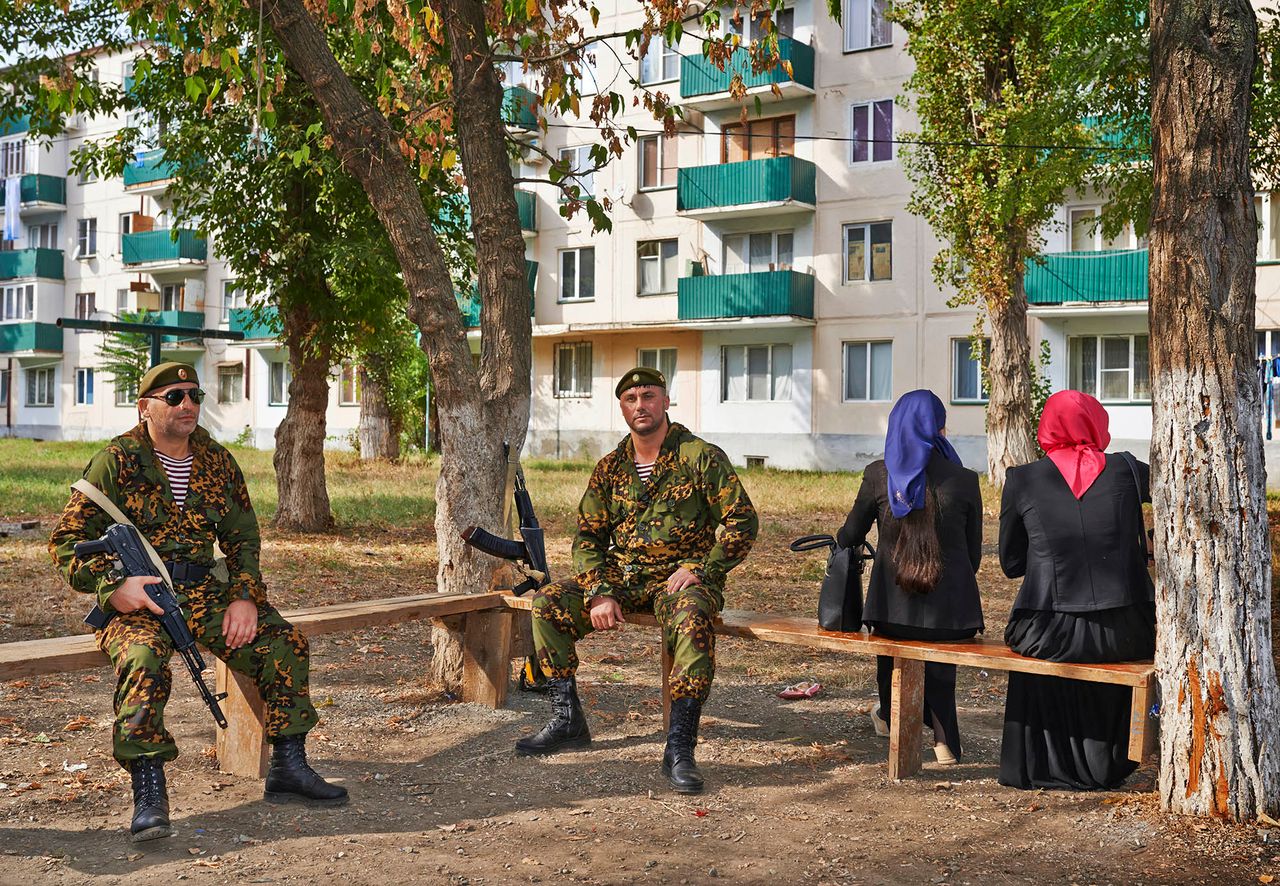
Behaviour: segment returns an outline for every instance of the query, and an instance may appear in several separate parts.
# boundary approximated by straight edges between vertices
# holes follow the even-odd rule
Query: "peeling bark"
[[[1243,821],[1280,809],[1280,699],[1271,647],[1271,562],[1266,515],[1259,390],[1254,359],[1256,225],[1249,172],[1248,113],[1258,25],[1248,0],[1156,0],[1152,3],[1154,199],[1150,257],[1150,313],[1153,392],[1152,489],[1156,531],[1158,629],[1156,662],[1162,691],[1160,797],[1166,810]]]
[[[1008,468],[1029,463],[1037,458],[1031,423],[1030,346],[1026,320],[1027,305],[1021,268],[1015,268],[1013,274],[1017,282],[1009,298],[988,302],[987,309],[991,331],[991,350],[989,365],[993,367],[1010,367],[1009,372],[989,372],[989,397],[986,414],[988,473],[992,485],[1002,488]]]
[[[361,460],[397,460],[400,455],[400,426],[388,405],[387,390],[377,372],[370,372],[363,366],[359,371],[360,418],[357,430]]]
[[[288,348],[291,375],[286,416],[275,432],[276,446],[273,461],[277,479],[278,505],[273,524],[282,529],[304,532],[321,532],[332,528],[333,522],[324,471],[324,447],[329,388],[330,354],[327,349],[314,350],[309,344],[312,322],[305,299],[295,299],[282,315],[283,338]],[[322,279],[313,285],[324,288]]]

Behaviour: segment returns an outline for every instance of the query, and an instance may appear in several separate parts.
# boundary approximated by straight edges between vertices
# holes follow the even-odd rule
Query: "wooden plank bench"
[[[925,661],[1060,677],[1132,688],[1129,757],[1139,763],[1155,751],[1157,734],[1153,721],[1147,716],[1154,702],[1155,683],[1153,662],[1090,664],[1049,662],[1019,655],[997,640],[983,638],[945,643],[891,639],[870,634],[830,632],[820,629],[814,618],[780,616],[753,612],[726,610],[715,621],[715,631],[719,635],[871,656],[884,655],[893,657],[892,705],[889,718],[890,730],[889,777],[902,778],[919,772],[922,765],[923,689]],[[664,724],[668,718],[670,702],[668,680],[672,661],[662,643]],[[507,596],[504,602],[515,611],[531,611],[532,598]],[[656,618],[649,614],[633,613],[625,616],[628,624],[657,626]]]
[[[421,619],[465,615],[463,699],[499,707],[504,704],[509,681],[511,636],[514,614],[503,604],[508,596],[497,593],[476,594],[430,594],[296,609],[281,614],[309,637]],[[208,655],[215,668],[215,691],[229,694],[222,704],[229,727],[217,730],[216,749],[220,769],[231,774],[260,777],[266,772],[268,745],[265,739],[264,708],[253,682],[227,668],[222,662]],[[22,678],[104,666],[108,663],[105,655],[96,647],[93,635],[79,635],[0,644],[0,682]]]

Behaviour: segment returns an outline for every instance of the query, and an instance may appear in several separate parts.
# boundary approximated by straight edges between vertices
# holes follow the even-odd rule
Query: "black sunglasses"
[[[163,395],[146,395],[144,399],[155,399],[162,400],[167,403],[170,407],[177,407],[182,403],[184,396],[189,396],[192,402],[198,405],[201,404],[207,393],[197,387],[192,389],[175,389],[168,391]]]

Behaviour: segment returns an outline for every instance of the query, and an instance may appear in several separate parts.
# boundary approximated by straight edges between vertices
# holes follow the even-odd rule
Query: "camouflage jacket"
[[[663,581],[680,566],[688,567],[703,583],[722,593],[726,573],[746,557],[758,531],[758,515],[723,450],[698,438],[681,425],[672,422],[647,483],[642,484],[636,471],[634,447],[629,435],[596,465],[580,505],[573,555],[575,573],[587,596],[614,595],[618,589],[610,586],[605,574],[631,576],[643,582]],[[717,528],[725,527],[717,540]]]
[[[93,457],[82,475],[116,504],[148,540],[163,559],[212,566],[215,560],[215,540],[225,556],[230,577],[226,590],[229,599],[250,599],[265,606],[266,594],[259,567],[260,539],[257,521],[241,471],[230,453],[199,426],[189,438],[194,459],[185,504],[179,509],[170,490],[166,474],[157,459],[144,423],[126,433],[117,437]],[[73,549],[76,542],[99,538],[113,520],[84,494],[74,491],[49,541],[49,550],[60,572],[75,591],[96,595],[102,606],[121,582],[111,578],[107,557],[76,558]],[[198,587],[207,587],[218,579],[208,576]]]

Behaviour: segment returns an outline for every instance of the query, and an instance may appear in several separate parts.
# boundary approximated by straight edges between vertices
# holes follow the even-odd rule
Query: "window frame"
[[[849,122],[850,142],[849,165],[854,167],[873,166],[894,162],[897,158],[894,136],[895,127],[894,114],[895,100],[891,98],[854,102],[849,105]],[[857,131],[854,117],[857,111],[862,108],[866,109],[870,139],[865,141],[857,141]],[[878,138],[876,132],[877,119],[876,110],[879,105],[887,105],[889,110],[887,138]],[[875,160],[875,150],[878,143],[888,142],[889,157],[883,159]],[[860,146],[866,149],[867,158],[859,160],[854,155]]]
[[[675,382],[678,369],[678,348],[671,346],[658,346],[656,347],[637,347],[636,352],[636,365],[654,368],[663,374],[667,382],[666,391],[672,405],[676,405],[675,390]],[[669,369],[663,368],[664,358],[670,356]],[[646,354],[653,354],[652,363],[646,360]]]
[[[287,358],[283,360],[268,360],[268,406],[277,407],[287,407],[289,400],[289,389],[292,379],[290,362]],[[275,397],[276,391],[276,382],[277,366],[282,367],[279,371],[281,378],[281,391],[279,400]]]
[[[647,52],[639,59],[638,79],[641,86],[650,86],[678,81],[680,77],[680,56],[678,44],[673,46],[661,35],[655,34],[650,40]],[[645,64],[655,49],[655,44],[658,48],[657,60],[658,72],[658,79],[645,79]],[[673,62],[674,74],[667,75],[666,65],[669,61]]]
[[[842,258],[842,284],[847,285],[863,285],[893,281],[893,219],[883,219],[875,221],[847,223],[842,226],[843,251]],[[889,274],[885,277],[873,277],[872,236],[872,228],[886,224],[889,228]],[[865,276],[861,279],[850,279],[849,274],[849,256],[850,234],[852,229],[862,228],[865,232],[863,236],[864,254],[863,258]]]
[[[581,167],[594,167],[590,155],[591,145],[563,146],[557,154],[557,158],[562,161],[566,159],[566,154],[573,153],[573,158],[569,165],[570,170],[564,177],[564,181],[571,181],[579,187],[579,199],[583,200],[595,197],[595,174],[598,170],[591,168],[591,172],[583,173],[575,172]],[[561,191],[559,198],[560,203],[568,202],[568,197]]]
[[[232,404],[244,402],[244,364],[238,362],[234,364],[222,365],[217,367],[217,403],[222,404]],[[231,393],[228,397],[228,387]]]
[[[351,361],[340,363],[338,381],[338,403],[340,407],[360,406],[359,374],[359,365]],[[350,386],[351,398],[347,396],[348,384]]]
[[[722,345],[720,349],[720,371],[721,375],[720,396],[720,403],[783,403],[792,402],[793,398],[790,389],[793,385],[795,368],[794,360],[795,348],[791,342],[749,342],[740,344]],[[769,396],[765,398],[754,398],[750,396],[750,349],[763,347],[768,349],[766,371],[769,381]],[[731,350],[742,350],[743,384],[744,397],[740,399],[729,397],[729,386],[728,355]],[[790,351],[790,366],[787,373],[788,387],[788,397],[777,397],[778,381],[780,377],[775,375],[775,350],[784,347]]]
[[[848,25],[853,19],[853,5],[860,0],[842,0],[842,48],[844,54],[869,51],[893,46],[893,24],[883,20],[889,4],[888,0],[865,0],[867,5],[865,19],[868,44],[864,46],[850,46],[850,33]],[[873,25],[874,21],[874,7],[878,1],[881,7],[880,16],[886,27],[887,35],[886,41],[882,43],[873,42],[875,38]]]
[[[989,402],[989,390],[987,386],[986,365],[990,358],[991,338],[983,336],[983,347],[980,359],[976,360],[972,359],[972,347],[973,341],[971,337],[952,337],[951,342],[951,383],[950,402],[958,405],[983,405]],[[961,396],[958,391],[959,376],[957,370],[960,358],[959,349],[961,344],[969,345],[970,353],[967,362],[976,364],[979,397],[975,398]]]
[[[637,190],[644,192],[674,189],[677,185],[678,171],[678,163],[668,163],[668,153],[678,154],[675,137],[661,132],[642,136],[637,140]],[[657,155],[656,171],[657,183],[646,184],[645,179],[645,145],[650,142],[655,143]]]
[[[747,120],[746,125],[740,121],[725,124],[720,130],[720,155],[722,164],[741,162],[795,155],[796,129],[796,114],[780,114],[775,116]],[[736,160],[730,159],[730,147],[737,131],[747,139],[746,157]],[[758,127],[769,124],[771,131],[768,135],[765,149],[759,153],[755,152],[757,138],[764,141],[764,137],[752,135],[751,130],[752,126]],[[784,124],[790,123],[790,136],[783,135]]]
[[[55,406],[56,394],[56,366],[30,368],[25,370],[27,374],[25,398],[25,406],[29,408],[49,408]],[[47,379],[43,393],[48,397],[47,401],[42,401],[38,399],[41,392],[41,378]],[[36,397],[31,397],[34,389]]]
[[[1150,333],[1113,333],[1109,334],[1087,334],[1067,336],[1067,388],[1089,394],[1105,405],[1147,405],[1152,403],[1150,391],[1151,384],[1150,369]],[[1127,340],[1129,349],[1127,370],[1128,382],[1127,398],[1103,397],[1103,387],[1104,373],[1119,373],[1120,369],[1107,369],[1103,366],[1104,344],[1105,340]],[[1075,362],[1078,358],[1076,351],[1076,342],[1093,339],[1095,367],[1092,392],[1084,390],[1083,384],[1078,388],[1073,386],[1076,369]],[[1146,399],[1135,397],[1135,380],[1137,376],[1136,353],[1136,341],[1143,338],[1147,339],[1147,376],[1148,394]]]
[[[77,219],[77,240],[76,259],[85,259],[97,257],[98,243],[98,233],[97,216],[93,217],[83,217]]]
[[[36,288],[34,283],[19,283],[0,286],[0,322],[20,322],[33,320],[35,316],[35,296]]]
[[[842,375],[841,402],[857,404],[872,403],[888,403],[893,401],[893,339],[876,338],[874,339],[842,340],[841,357],[841,371]],[[848,354],[850,347],[865,346],[866,350],[865,364],[866,374],[866,397],[850,397],[850,379],[848,374],[849,358]],[[873,357],[875,350],[872,346],[888,344],[889,375],[888,380],[889,393],[887,397],[872,397],[872,377]]]
[[[593,394],[592,388],[594,373],[594,353],[593,342],[589,340],[568,342],[557,342],[553,356],[552,389],[554,399],[590,399]],[[571,353],[571,390],[561,389],[561,367],[564,353]],[[589,368],[585,381],[581,378],[579,356],[581,349],[585,349]]]
[[[673,294],[678,291],[679,268],[679,241],[677,237],[636,241],[636,297],[647,297]],[[660,281],[658,290],[647,291],[642,288],[644,261],[656,258]],[[674,246],[672,279],[668,281],[663,274],[666,259],[663,254],[664,247],[669,244]],[[651,246],[657,248],[657,256],[641,256],[641,249]]]
[[[776,271],[793,270],[795,266],[795,229],[783,229],[781,230],[763,230],[731,233],[723,235],[721,239],[721,267],[724,274],[736,274],[767,273]],[[771,252],[767,268],[754,269],[751,262],[751,238],[766,235],[771,237]],[[730,242],[736,238],[743,238],[745,247],[746,259],[740,270],[735,264],[731,270],[730,255]],[[791,261],[787,262],[780,261],[779,239],[783,236],[789,236],[791,240]]]
[[[24,134],[15,137],[0,139],[0,178],[7,178],[27,174],[27,138]]]
[[[247,307],[247,293],[244,287],[239,284],[239,280],[235,278],[223,280],[220,304],[221,312],[220,324],[229,325],[230,311]]]
[[[595,300],[595,246],[576,246],[557,250],[557,272],[559,276],[557,291],[557,302],[561,304],[591,302]],[[565,297],[564,281],[565,275],[564,264],[565,256],[570,253],[575,253],[575,263],[574,282],[575,294],[569,297]],[[582,296],[582,275],[581,270],[583,266],[582,256],[583,252],[590,252],[592,270],[591,281],[591,294],[587,296]]]
[[[127,212],[118,214],[119,236],[119,251],[122,256],[125,241],[125,237],[132,233],[132,219],[136,213],[132,212]]]
[[[185,282],[181,283],[170,283],[162,284],[160,307],[162,311],[184,311],[185,299]],[[166,307],[172,296],[173,307]]]
[[[119,407],[127,407],[133,405],[138,401],[137,384],[121,387],[119,377],[112,378],[114,406]]]
[[[74,406],[92,406],[94,402],[95,373],[93,367],[76,367],[75,374]]]
[[[43,222],[38,224],[26,225],[25,231],[28,247],[55,249],[59,249],[59,222]]]
[[[11,370],[7,368],[0,368],[0,407],[8,407],[10,398],[10,389],[12,378]]]

